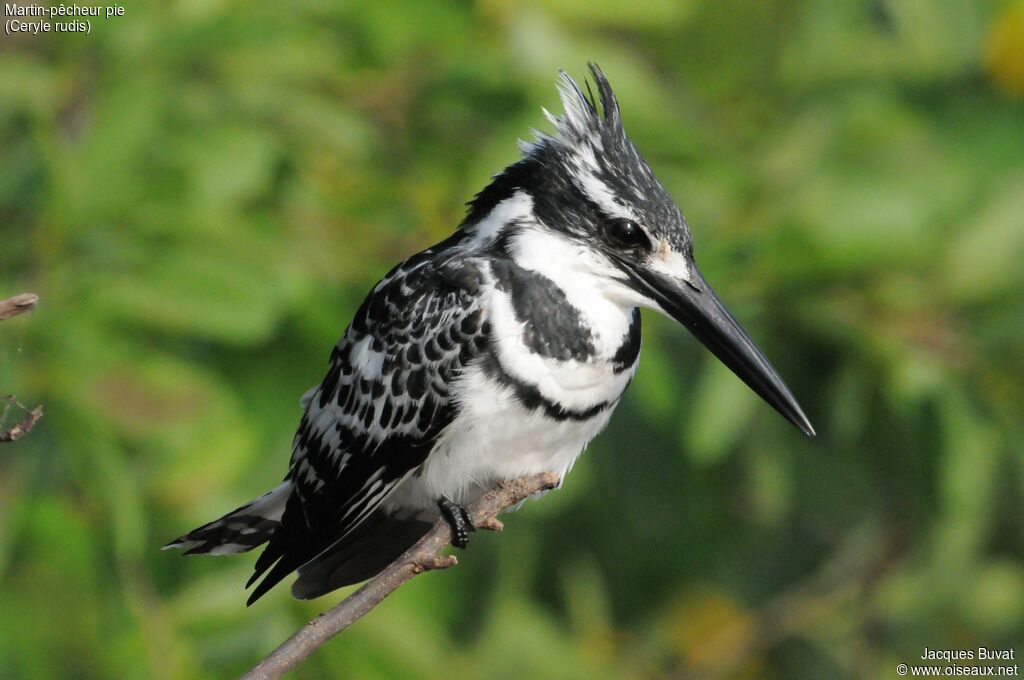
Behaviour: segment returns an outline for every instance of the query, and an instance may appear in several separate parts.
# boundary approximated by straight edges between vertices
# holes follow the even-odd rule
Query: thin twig
[[[36,306],[39,299],[37,295],[30,293],[25,293],[0,301],[0,320],[4,320],[17,315],[32,311]]]
[[[25,293],[0,301],[0,321],[31,311],[36,307],[39,299],[36,294]],[[41,405],[27,412],[19,423],[5,430],[0,430],[0,443],[15,441],[29,432],[43,414],[43,409]],[[25,408],[11,396],[6,397],[8,403],[0,416],[0,427],[3,423],[12,403],[23,409]]]
[[[28,433],[43,414],[43,407],[40,405],[29,411],[28,411],[19,423],[5,430],[0,430],[0,443],[11,442],[16,440]],[[6,417],[7,408],[5,408],[4,414]],[[7,398],[13,400],[13,397]],[[22,405],[18,404],[19,408]],[[1,423],[3,418],[0,418]]]
[[[370,611],[387,596],[415,576],[426,571],[446,568],[457,564],[456,556],[440,554],[451,543],[451,532],[447,522],[440,518],[426,535],[382,572],[332,609],[312,620],[247,673],[240,680],[268,680],[278,678],[301,662],[323,644]],[[495,518],[499,513],[532,495],[556,487],[559,478],[553,473],[544,473],[501,483],[470,506],[468,510],[475,527],[500,531],[503,525]]]

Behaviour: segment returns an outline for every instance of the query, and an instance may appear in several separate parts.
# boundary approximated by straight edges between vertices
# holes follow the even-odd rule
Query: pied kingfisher
[[[563,72],[558,83],[565,114],[559,117],[543,111],[556,130],[521,145],[523,157],[505,169],[469,203],[468,213],[454,235],[397,265],[370,292],[332,353],[326,378],[302,397],[303,416],[294,439],[289,470],[281,485],[219,519],[198,528],[167,545],[196,553],[241,553],[267,542],[247,587],[263,577],[250,596],[250,604],[294,570],[299,572],[291,591],[296,598],[311,598],[372,577],[421,537],[441,513],[452,526],[455,545],[464,548],[471,526],[463,507],[499,481],[551,470],[563,478],[589,441],[604,428],[636,371],[641,342],[639,306],[654,309],[676,319],[777,411],[810,436],[814,429],[785,384],[697,270],[687,221],[624,132],[616,99],[603,73],[591,63],[598,99]]]

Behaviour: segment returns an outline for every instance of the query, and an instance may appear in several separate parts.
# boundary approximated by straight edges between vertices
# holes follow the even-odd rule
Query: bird
[[[453,545],[465,549],[473,524],[464,507],[501,481],[549,471],[563,480],[589,442],[604,429],[637,370],[641,346],[641,308],[649,308],[676,320],[773,408],[809,437],[816,431],[788,387],[698,270],[688,222],[625,132],[617,99],[601,68],[591,62],[585,92],[571,76],[560,70],[557,84],[564,112],[557,116],[541,109],[555,130],[520,142],[521,157],[502,170],[468,203],[465,217],[449,237],[399,263],[372,288],[331,353],[325,378],[300,398],[302,412],[284,481],[265,494],[167,544],[188,554],[238,554],[265,544],[248,582],[250,605],[295,571],[292,596],[306,600],[373,577],[422,537],[440,516],[452,527]]]

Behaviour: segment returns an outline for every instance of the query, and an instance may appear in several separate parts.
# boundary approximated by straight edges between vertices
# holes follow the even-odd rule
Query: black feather
[[[295,437],[289,478],[294,486],[279,525],[257,562],[247,587],[259,581],[248,600],[250,605],[290,573],[313,560],[327,561],[332,554],[343,551],[352,560],[359,527],[402,480],[424,462],[438,436],[454,418],[456,410],[445,389],[446,377],[458,371],[487,345],[478,336],[487,330],[479,307],[482,276],[472,258],[460,257],[463,233],[400,264],[370,293],[332,355],[332,363],[318,394],[311,399]],[[428,338],[451,337],[450,346],[430,348],[431,363],[426,363]],[[383,397],[389,401],[378,413],[373,400]],[[378,352],[373,358],[367,352],[367,347]]]

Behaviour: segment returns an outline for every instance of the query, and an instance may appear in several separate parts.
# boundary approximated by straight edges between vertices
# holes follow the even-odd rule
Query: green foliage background
[[[690,220],[702,269],[786,377],[821,433],[808,440],[771,412],[676,325],[647,314],[642,367],[608,431],[591,446],[561,490],[509,517],[504,536],[476,536],[458,569],[417,579],[300,668],[297,678],[883,678],[931,648],[1013,647],[1024,632],[1024,348],[1024,3],[964,0],[558,1],[241,2],[130,2],[123,17],[94,21],[91,35],[0,36],[0,298],[31,289],[43,298],[36,313],[0,324],[0,389],[47,411],[31,435],[0,450],[0,676],[14,678],[220,678],[242,672],[304,621],[342,597],[295,603],[281,587],[249,610],[242,591],[253,557],[188,559],[156,550],[165,541],[269,488],[283,476],[301,394],[323,376],[329,351],[367,289],[396,261],[446,236],[460,220],[463,203],[517,154],[514,141],[545,125],[539,107],[557,110],[556,68],[582,77],[587,60],[600,62],[619,94],[628,130]]]

